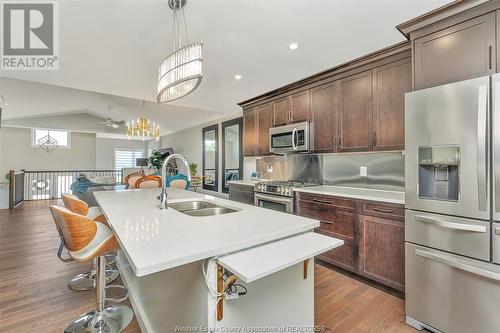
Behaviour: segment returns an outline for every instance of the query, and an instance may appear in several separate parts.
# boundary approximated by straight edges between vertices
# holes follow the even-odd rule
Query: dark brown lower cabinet
[[[359,215],[360,236],[359,251],[359,270],[361,274],[383,284],[399,290],[404,291],[404,222],[369,216]]]
[[[344,240],[344,244],[340,247],[323,253],[316,257],[326,262],[350,271],[357,273],[359,272],[358,253],[358,245],[351,242],[347,240]],[[319,228],[315,232],[328,235]]]
[[[253,190],[254,190],[253,186],[242,185],[232,183],[234,184],[229,184],[229,198],[230,200],[239,202],[253,205],[254,203],[254,194]]]
[[[321,225],[314,231],[322,234],[344,240],[344,245],[335,249],[321,254],[316,258],[331,264],[361,275],[395,289],[404,291],[404,205],[389,204],[372,201],[355,200],[330,196],[316,195],[298,192],[296,200],[297,214],[319,220]]]

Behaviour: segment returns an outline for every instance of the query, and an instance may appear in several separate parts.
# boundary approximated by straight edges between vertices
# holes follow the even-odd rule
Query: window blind
[[[116,149],[115,152],[115,168],[116,170],[120,170],[124,168],[127,168],[136,167],[136,159],[138,158],[142,158],[143,156],[143,150],[120,149]]]

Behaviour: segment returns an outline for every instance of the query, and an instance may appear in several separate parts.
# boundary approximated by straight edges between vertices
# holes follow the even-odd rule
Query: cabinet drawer
[[[302,216],[308,217],[313,219],[320,220],[320,225],[319,229],[325,232],[330,236],[339,238],[357,243],[356,217],[354,212],[345,211],[340,209],[336,209],[333,205],[324,204],[300,200],[299,203],[297,213]]]
[[[354,272],[358,272],[358,247],[354,244],[350,242],[345,241],[343,245],[335,249],[328,251],[324,252],[316,257],[326,262]],[[317,233],[322,233],[321,230]]]
[[[393,204],[387,203],[367,201],[361,201],[359,205],[359,214],[380,217],[404,221],[404,213],[405,215],[404,205]]]
[[[490,222],[435,214],[431,214],[408,210],[407,209],[405,217],[405,241],[415,243],[426,246],[487,261],[490,261],[490,231],[491,227]]]
[[[335,208],[340,208],[345,210],[354,211],[356,206],[355,200],[352,200],[333,196],[312,194],[301,192],[297,192],[299,201],[303,201],[301,200],[307,201],[318,204],[326,204],[335,206]]]

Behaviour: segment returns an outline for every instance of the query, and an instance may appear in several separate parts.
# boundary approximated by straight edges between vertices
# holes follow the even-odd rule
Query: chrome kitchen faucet
[[[162,187],[161,194],[157,197],[160,201],[160,209],[167,209],[168,207],[167,199],[166,184],[166,172],[167,166],[170,161],[174,159],[178,159],[182,161],[186,168],[187,172],[188,183],[192,182],[191,181],[191,176],[189,170],[189,164],[185,157],[183,155],[179,154],[173,154],[168,156],[167,156],[163,162],[161,170],[162,182]]]

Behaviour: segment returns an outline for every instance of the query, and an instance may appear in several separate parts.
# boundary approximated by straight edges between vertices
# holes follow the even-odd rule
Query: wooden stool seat
[[[71,211],[78,214],[86,216],[94,220],[108,225],[108,223],[100,208],[98,207],[89,207],[87,203],[81,200],[73,194],[62,194],[62,199],[65,207]]]
[[[152,175],[147,175],[149,176],[144,176],[138,179],[137,180],[135,184],[135,188],[157,188],[162,186],[162,179],[160,176]]]
[[[67,249],[69,254],[75,261],[82,262],[97,260],[96,293],[96,309],[82,315],[76,319],[66,328],[65,332],[100,332],[117,333],[123,331],[133,319],[133,311],[129,307],[118,304],[106,305],[106,288],[117,287],[127,290],[122,286],[106,286],[106,269],[105,254],[118,250],[119,246],[113,231],[105,224],[98,222],[87,216],[77,214],[64,207],[56,206],[49,206],[59,233],[63,239],[64,244]],[[126,296],[117,301],[126,299]]]

